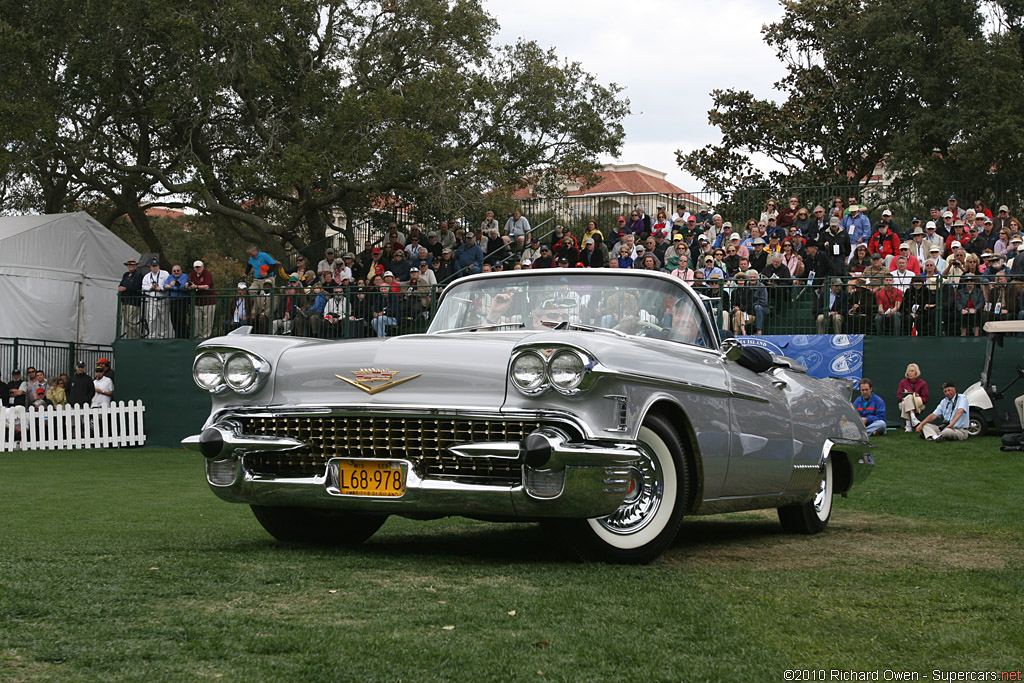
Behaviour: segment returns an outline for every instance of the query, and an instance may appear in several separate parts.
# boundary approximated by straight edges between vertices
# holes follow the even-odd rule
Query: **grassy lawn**
[[[829,531],[816,537],[783,536],[773,511],[690,519],[673,548],[653,565],[636,568],[566,562],[535,525],[498,525],[459,519],[419,522],[392,518],[367,544],[353,551],[331,551],[278,544],[260,528],[247,507],[220,502],[206,487],[199,456],[175,450],[1,454],[0,468],[0,680],[413,680],[783,680],[786,669],[911,670],[916,672],[1019,669],[1024,660],[1024,531],[1020,522],[1024,453],[1000,453],[996,437],[959,444],[926,444],[901,433],[877,440],[875,473],[847,499],[838,499]]]

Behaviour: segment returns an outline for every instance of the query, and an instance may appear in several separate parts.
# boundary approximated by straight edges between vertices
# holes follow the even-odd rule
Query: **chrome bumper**
[[[290,478],[250,472],[245,465],[246,455],[266,451],[300,450],[306,444],[294,438],[245,435],[239,432],[238,425],[227,421],[210,426],[201,434],[183,439],[183,445],[206,456],[207,480],[216,495],[227,501],[263,505],[329,508],[410,516],[447,515],[533,519],[538,518],[589,518],[607,515],[621,507],[631,482],[639,479],[635,465],[643,455],[641,445],[635,443],[597,444],[571,443],[561,430],[546,427],[537,430],[521,443],[501,442],[462,444],[450,449],[462,457],[503,458],[521,464],[522,476],[518,484],[469,482],[456,477],[420,476],[411,461],[380,456],[403,464],[406,474],[406,489],[401,497],[373,497],[341,494],[337,488],[335,458],[329,460],[324,474]]]

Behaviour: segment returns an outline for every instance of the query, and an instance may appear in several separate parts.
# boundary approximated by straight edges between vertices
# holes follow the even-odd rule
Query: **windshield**
[[[582,274],[577,272],[488,279],[456,284],[446,293],[430,326],[429,333],[468,329],[546,329],[559,325],[566,326],[581,325],[613,329],[630,336],[653,337],[710,347],[715,344],[704,323],[696,302],[677,284],[651,277],[594,275]]]

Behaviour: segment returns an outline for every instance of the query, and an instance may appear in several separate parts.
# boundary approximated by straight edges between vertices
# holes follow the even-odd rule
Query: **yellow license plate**
[[[396,497],[403,495],[405,490],[404,470],[402,463],[390,461],[358,460],[339,460],[337,464],[338,470],[339,493],[345,495]]]

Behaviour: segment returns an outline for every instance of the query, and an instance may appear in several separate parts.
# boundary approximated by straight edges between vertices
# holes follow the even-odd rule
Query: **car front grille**
[[[500,442],[520,442],[531,432],[550,423],[539,420],[520,420],[438,417],[423,418],[392,415],[361,415],[315,415],[247,416],[231,418],[240,423],[243,433],[252,435],[285,436],[304,441],[308,446],[295,451],[251,453],[244,458],[245,469],[256,473],[293,477],[323,475],[328,460],[333,457],[370,459],[395,458],[409,460],[419,476],[475,478],[492,482],[517,483],[521,478],[521,464],[501,458],[457,456],[449,450],[452,446],[473,443]],[[576,431],[563,424],[557,424],[562,430]]]

